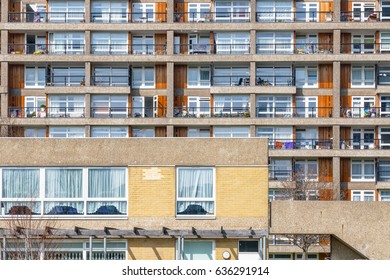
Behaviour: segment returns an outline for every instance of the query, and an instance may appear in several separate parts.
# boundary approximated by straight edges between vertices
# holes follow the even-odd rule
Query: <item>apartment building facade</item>
[[[1,1],[1,135],[11,137],[74,138],[117,137],[124,138],[143,137],[269,138],[270,199],[285,199],[283,192],[284,182],[298,173],[306,180],[330,184],[334,199],[387,201],[390,197],[388,184],[390,168],[389,137],[390,79],[390,2],[385,0],[357,2],[351,1],[134,1],[8,1]],[[270,258],[299,258],[298,252],[276,236],[272,244]],[[324,258],[325,252],[318,248],[312,258]]]

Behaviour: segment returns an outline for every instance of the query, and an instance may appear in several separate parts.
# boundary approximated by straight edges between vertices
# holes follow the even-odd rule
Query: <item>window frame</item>
[[[207,243],[211,243],[212,249],[212,257],[211,261],[214,260],[216,260],[216,241],[214,240],[203,240],[185,239],[181,239],[183,240],[182,247],[183,248],[179,248],[180,243],[177,240],[176,245],[176,259],[179,259],[179,257],[178,255],[180,251],[180,249],[182,249],[182,254],[180,257],[180,259],[184,260],[188,260],[184,258],[185,252],[185,244],[186,242],[195,243],[200,243],[198,242]],[[205,261],[204,259],[203,261]],[[207,259],[206,261],[208,261]]]
[[[375,161],[374,159],[352,159],[350,165],[351,163],[350,169],[351,167],[351,173],[350,178],[351,176],[351,182],[375,182],[376,178],[376,173],[375,175],[376,170]],[[354,175],[353,172],[353,167],[354,163],[355,165],[359,164],[361,170],[360,174]],[[366,176],[366,170],[365,172],[366,166],[369,164],[373,166],[373,175],[367,174]],[[365,177],[370,177],[372,176],[374,178],[367,178]],[[359,176],[359,178],[354,178],[354,176],[357,177]]]
[[[294,54],[294,32],[266,32],[262,31],[256,33],[256,54]]]
[[[319,167],[318,160],[316,159],[296,159],[293,165],[293,171],[296,175],[297,173],[297,166],[298,164],[302,164],[303,166],[303,173],[304,177],[300,176],[299,174],[295,176],[297,177],[296,180],[304,180],[308,181],[317,182],[319,179]],[[314,174],[309,174],[309,165],[315,163],[316,167],[316,173]],[[311,192],[311,190],[308,190],[309,194]],[[308,198],[310,195],[310,194],[307,196]],[[307,176],[310,175],[311,177]]]
[[[138,23],[155,22],[156,20],[156,15],[155,17],[156,9],[156,3],[133,3],[132,6],[132,22]],[[141,15],[140,17],[134,15]],[[149,10],[152,9],[152,12]],[[150,18],[150,14],[152,15]],[[136,11],[137,9],[137,12],[133,12]]]
[[[280,1],[276,0],[274,1],[257,1],[256,5],[257,19],[258,22],[293,22],[293,7],[294,1]],[[275,4],[277,3],[283,3],[285,6]]]
[[[353,65],[351,67],[351,83],[350,81],[351,88],[375,88],[376,83],[375,72],[375,66],[371,66],[365,65],[361,66]],[[353,78],[354,69],[355,71],[360,70],[360,74],[361,78],[358,80]],[[365,77],[369,74],[367,74],[368,71],[372,71],[373,75],[372,73],[373,78],[372,80]]]
[[[134,88],[138,89],[139,88],[155,88],[156,86],[156,73],[155,68],[154,66],[148,67],[150,66],[134,66],[136,67],[132,67],[132,83],[131,87]],[[144,78],[146,78],[146,71],[153,69],[153,81],[148,81]],[[135,71],[141,71],[141,79],[140,81],[136,81],[135,78]]]
[[[291,118],[293,115],[292,96],[288,95],[284,96],[285,95],[256,95],[256,117],[265,118]],[[288,105],[286,106],[280,106],[279,104]]]
[[[250,17],[251,9],[250,1],[215,1],[214,4],[215,13],[214,14],[214,21],[217,22],[248,22],[250,21]],[[219,16],[222,14],[229,15],[229,18],[226,18],[226,16]],[[235,5],[235,3],[241,3],[239,4],[245,3],[245,5]],[[218,10],[222,8],[222,11]]]
[[[316,66],[296,66],[295,71],[296,88],[318,88],[319,85],[318,80],[318,67]],[[316,80],[312,82],[311,81],[310,76],[312,75],[309,75],[310,71],[315,71],[316,73]],[[304,76],[302,80],[298,79],[298,71],[302,71],[302,72]]]
[[[351,201],[365,202],[368,201],[376,201],[375,197],[376,195],[375,190],[351,190]],[[367,197],[372,198],[372,200],[368,200],[364,199]],[[358,197],[359,199],[360,200],[355,200],[355,197]]]
[[[213,129],[213,137],[216,138],[249,138],[250,136],[250,127],[248,126],[214,126]],[[243,129],[241,128],[246,128],[247,130],[246,136],[244,136],[244,132],[243,131],[239,132],[233,130]],[[224,134],[227,136],[218,136],[218,134]],[[217,130],[222,130],[220,129],[224,129],[227,131],[219,131]],[[237,134],[243,134],[239,136],[234,136]],[[229,135],[229,136],[226,135],[230,134]],[[217,131],[217,136],[216,134]]]
[[[210,88],[211,84],[211,70],[209,66],[188,66],[187,69],[188,73],[187,78],[187,88]],[[190,79],[190,72],[191,70],[196,71],[196,76],[197,74],[196,80],[192,81]],[[202,70],[204,72],[208,72],[208,80],[202,80],[201,77],[202,76],[201,74]]]
[[[378,194],[379,200],[379,201],[383,201],[385,202],[390,201],[390,190],[386,190],[386,189],[384,190],[379,190],[379,196]],[[384,193],[388,193],[384,195],[381,194]],[[383,198],[386,197],[386,199]]]
[[[83,126],[49,126],[49,138],[85,138],[85,127]],[[53,136],[57,134],[61,134],[65,136]],[[64,129],[64,131],[55,131],[53,130]],[[78,135],[77,137],[71,136],[73,135]],[[73,131],[71,130],[74,129]],[[81,133],[82,130],[82,135]]]
[[[45,88],[46,84],[46,71],[47,71],[46,67],[38,66],[25,66],[24,70],[24,82],[25,88],[37,88],[42,89],[40,88]],[[34,69],[34,80],[33,85],[28,85],[28,83],[30,84],[31,82],[28,82],[27,79],[27,70],[30,69]],[[39,80],[40,73],[38,72],[43,70],[44,76],[43,80]]]
[[[217,32],[214,34],[215,42],[216,54],[223,54],[227,55],[236,54],[250,54],[250,33],[246,32]]]
[[[128,126],[114,126],[110,125],[112,126],[91,126],[91,138],[128,138],[129,136],[129,130]],[[125,131],[123,132],[113,132],[113,129],[125,129]],[[96,132],[97,129],[105,129],[108,131],[106,132]],[[96,133],[101,134],[105,133],[108,136],[96,136]],[[122,134],[125,133],[125,136],[114,136],[117,134]]]
[[[85,117],[85,99],[84,95],[48,95],[49,108],[49,112],[47,112],[49,117]]]

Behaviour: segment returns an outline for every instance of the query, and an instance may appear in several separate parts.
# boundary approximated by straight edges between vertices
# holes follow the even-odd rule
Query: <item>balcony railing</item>
[[[386,21],[390,21],[390,13],[389,11],[385,12],[379,11],[362,11],[358,10],[360,11],[342,11],[341,14],[340,21],[345,22],[375,22]]]
[[[107,13],[102,12],[98,13],[91,12],[91,22],[94,23],[163,23],[167,21],[167,13],[159,12],[132,13],[115,12]]]
[[[239,22],[241,23],[246,22],[250,22],[250,12],[241,11],[237,12],[178,12],[174,13],[174,21],[177,22],[199,23],[218,22]]]
[[[52,76],[47,76],[46,79],[46,86],[85,86],[85,76],[83,75],[70,75],[64,76],[54,75]]]
[[[390,182],[390,171],[386,170],[380,170],[383,169],[388,169],[388,167],[387,166],[383,167],[379,164],[376,178],[378,178],[377,182]]]
[[[302,43],[296,44],[286,43],[268,44],[256,44],[256,53],[259,54],[333,54],[333,44],[329,43]]]
[[[269,150],[270,149],[332,149],[333,147],[333,141],[329,139],[297,139],[293,140],[289,139],[270,139],[268,143]]]
[[[234,107],[188,107],[185,106],[181,107],[174,107],[174,117],[181,118],[212,118],[210,117],[217,118],[246,118],[250,117],[250,108]]]
[[[220,55],[220,54],[224,55],[241,54],[250,54],[250,44],[174,44],[174,53],[177,54],[215,54]]]
[[[279,75],[273,76],[259,75],[261,76],[256,76],[256,85],[259,86],[295,86],[295,77],[293,76]]]
[[[332,113],[333,107],[269,107],[265,106],[263,107],[256,107],[256,117],[261,118],[309,118],[328,117],[332,117]]]
[[[98,118],[153,118],[166,117],[166,113],[167,107],[91,107],[91,117]]]
[[[14,118],[56,118],[60,117],[67,118],[85,118],[85,107],[10,107],[8,110],[8,116]]]
[[[125,54],[148,55],[162,55],[166,54],[166,50],[167,48],[166,44],[110,44],[91,44],[91,54],[112,54],[116,55]]]
[[[212,77],[211,84],[213,86],[249,86],[250,84],[250,76],[242,75],[229,76],[223,75],[216,75]]]
[[[13,54],[32,54],[36,55],[45,54],[84,54],[85,50],[85,44],[8,44],[8,53]]]
[[[375,43],[373,38],[372,41],[370,40],[363,43],[342,43],[341,46],[341,53],[349,54],[389,54],[390,52],[390,43]]]
[[[256,13],[256,22],[281,22],[279,23],[287,22],[333,22],[333,12],[305,11],[300,12],[300,11],[296,12],[288,11],[275,12],[269,11],[261,11]]]
[[[131,79],[129,75],[125,76],[112,76],[109,75],[105,76],[91,76],[91,84],[94,86],[130,86],[131,84]]]
[[[341,110],[341,117],[348,118],[389,118],[390,116],[390,108],[386,107],[350,107],[352,108],[346,107],[342,107]]]
[[[269,178],[270,180],[289,181],[292,179],[293,175],[293,170],[289,169],[284,169],[272,167],[270,167],[269,170]]]
[[[85,12],[8,12],[8,22],[21,22],[26,23],[24,22],[39,23],[76,23],[85,22]]]
[[[353,139],[342,139],[340,142],[340,149],[352,149],[356,150],[365,149],[390,149],[390,139],[380,139],[368,138],[364,139],[357,138]]]

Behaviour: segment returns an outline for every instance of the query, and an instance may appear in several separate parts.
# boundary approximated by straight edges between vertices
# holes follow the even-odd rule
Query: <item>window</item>
[[[81,32],[74,32],[72,33],[49,33],[49,53],[54,54],[84,54],[85,38],[85,34]]]
[[[166,110],[164,109],[166,108],[158,108],[158,101],[157,103],[158,98],[157,96],[151,97],[137,96],[133,96],[132,99],[132,117],[157,117],[158,115],[158,109]]]
[[[128,136],[128,127],[126,126],[92,126],[91,129],[91,137],[96,138],[127,138]]]
[[[130,81],[129,69],[126,67],[95,67],[93,70],[92,84],[96,86],[124,86],[126,87],[130,85]]]
[[[91,22],[106,23],[125,23],[128,21],[127,16],[127,10],[128,2],[124,1],[92,1],[91,6]]]
[[[296,113],[297,117],[306,118],[314,118],[318,117],[318,97],[304,96],[302,97],[296,97]]]
[[[367,21],[369,16],[375,11],[375,3],[363,2],[354,2],[352,3],[353,15],[353,20],[356,21]]]
[[[93,117],[99,117],[122,118],[126,118],[128,115],[128,110],[127,106],[128,100],[128,95],[93,95],[91,98],[91,113]]]
[[[375,147],[375,130],[374,128],[370,129],[366,128],[353,128],[352,131],[352,145],[353,149],[374,149]]]
[[[294,171],[297,178],[297,180],[314,181],[318,180],[318,164],[317,160],[296,160],[295,162]]]
[[[269,148],[275,149],[280,149],[284,148],[288,149],[292,149],[294,148],[294,144],[292,140],[293,136],[293,131],[292,127],[257,127],[256,130],[256,137],[265,138],[269,138]]]
[[[378,163],[378,181],[383,182],[389,182],[390,180],[390,161],[388,160],[379,160]]]
[[[46,136],[46,128],[25,127],[24,130],[24,137],[29,138],[45,138]]]
[[[85,136],[85,128],[83,127],[49,127],[49,137],[52,138],[84,138]]]
[[[256,85],[263,86],[291,86],[295,85],[292,72],[292,68],[290,67],[258,67],[256,70]]]
[[[375,191],[357,190],[358,191],[352,190],[351,201],[375,201]]]
[[[217,138],[246,138],[250,137],[250,132],[249,127],[245,126],[233,126],[221,127],[215,126],[213,129],[214,137]]]
[[[309,34],[301,35],[297,34],[296,37],[296,52],[300,54],[310,54],[317,53],[318,51],[318,36],[315,34]],[[326,47],[330,48],[327,46],[326,46]]]
[[[24,117],[46,117],[46,112],[43,111],[41,106],[46,106],[46,99],[43,95],[42,97],[38,96],[25,96],[24,98],[25,100]],[[16,117],[20,117],[16,113],[16,111],[15,110]]]
[[[81,86],[84,82],[85,84],[85,68],[83,67],[52,67],[50,75],[50,80],[48,81],[48,85],[55,86]]]
[[[352,71],[351,76],[352,74],[351,82],[351,86],[352,88],[367,87],[371,88],[375,87],[375,76],[374,72],[375,72],[374,66],[352,66]]]
[[[155,52],[155,47],[154,36],[152,35],[134,35],[132,38],[133,42],[132,43],[132,53],[135,54],[154,54]]]
[[[187,86],[188,88],[192,88],[197,87],[195,88],[202,87],[206,87],[204,88],[210,87],[210,68],[208,67],[203,67],[199,66],[201,67],[188,67],[188,77]]]
[[[386,33],[382,32],[380,34],[380,52],[383,53],[389,53],[390,51],[390,33]]]
[[[210,15],[210,4],[208,3],[188,3],[188,13],[189,11],[188,20],[190,22],[203,22],[211,20]]]
[[[132,76],[133,80],[132,85],[133,88],[154,88],[155,84],[155,71],[154,67],[133,67]]]
[[[292,260],[293,258],[292,254],[290,253],[282,254],[284,253],[273,253],[271,254],[270,252],[269,256],[269,260]]]
[[[292,245],[291,241],[287,238],[282,236],[276,235],[269,235],[268,241],[269,241],[268,245],[280,245],[285,246]]]
[[[175,115],[175,116],[190,117],[209,117],[210,115],[210,98],[208,97],[188,96],[188,105],[187,107],[183,106],[182,108],[176,108]]]
[[[238,260],[259,260],[261,259],[260,252],[259,241],[257,240],[239,240],[238,243]]]
[[[352,53],[374,53],[375,51],[375,35],[353,35],[353,42]]]
[[[377,113],[372,110],[375,110],[374,106],[375,98],[374,96],[353,96],[352,99],[352,117],[362,118],[367,117],[371,117],[372,112],[373,114]]]
[[[250,22],[250,1],[215,1],[215,22]]]
[[[25,88],[34,88],[34,87],[38,88],[42,88],[45,86],[46,76],[45,78],[46,72],[46,68],[44,67],[30,67],[26,66],[25,69]]]
[[[257,22],[293,22],[293,1],[279,1],[257,1]]]
[[[257,32],[257,54],[293,54],[293,32],[279,32],[275,33],[269,32]]]
[[[69,95],[49,95],[49,100],[48,117],[84,117],[85,115],[84,108],[85,110],[84,96],[74,95],[75,96]]]
[[[298,128],[297,126],[296,131],[296,144],[297,148],[302,149],[315,149],[317,144],[318,144],[318,129],[316,128]]]
[[[318,260],[319,258],[318,254],[313,253],[309,253],[308,255],[307,253],[307,260]],[[295,259],[298,260],[302,260],[302,257],[303,255],[299,253],[295,253]]]
[[[291,180],[292,174],[292,161],[289,159],[273,159],[270,161],[269,172],[269,178],[272,180]],[[280,192],[276,190],[272,193],[272,196],[273,200],[280,196],[281,196]],[[287,193],[283,190],[280,191],[284,192],[283,197]]]
[[[269,96],[259,95],[256,99],[257,102],[256,107],[257,117],[265,118],[286,117],[292,117],[292,100],[291,96]]]
[[[60,0],[62,1],[48,1],[48,22],[73,22],[77,23],[84,22],[85,18],[84,16],[85,8],[84,1],[66,1]]]
[[[291,193],[290,195],[289,191],[282,189],[270,189],[268,193],[268,197],[269,201],[280,200],[291,200],[292,198]]]
[[[177,216],[183,216],[185,217],[196,216],[215,215],[215,181],[214,168],[208,167],[181,167],[177,169]]]
[[[390,127],[380,127],[379,130],[379,137],[380,149],[390,149]]]
[[[250,34],[248,33],[237,33],[232,32],[230,33],[217,33],[215,34],[216,52],[218,54],[249,54],[250,43]]]
[[[217,66],[214,68],[213,85],[216,86],[229,86],[244,85],[246,84],[242,82],[247,79],[249,83],[249,67],[223,67]]]
[[[194,241],[184,240],[182,256],[183,256],[183,260],[214,260],[215,258],[215,241],[208,240],[202,241]]]
[[[317,88],[318,86],[317,66],[298,66],[300,67],[296,67],[296,85],[297,87],[308,88]]]
[[[92,33],[91,40],[92,40],[91,47],[91,54],[128,54],[128,33],[106,33],[96,32]]]
[[[381,117],[390,117],[390,96],[382,96],[384,95],[380,96],[381,108],[380,106]]]
[[[214,98],[214,115],[217,116],[240,116],[246,113],[249,117],[249,96],[241,95],[215,95]]]
[[[132,8],[132,22],[136,22],[140,23],[144,22],[154,22],[155,20],[155,4],[153,3],[133,3]]]
[[[351,181],[374,181],[375,179],[375,161],[373,160],[352,160],[351,163]]]
[[[297,2],[296,5],[296,21],[301,22],[318,22],[319,20],[318,15],[319,7],[319,3],[313,2]]]
[[[390,67],[378,67],[378,85],[390,85]]]
[[[202,129],[203,128],[188,128],[188,137],[197,138],[209,138],[210,136],[210,129],[206,128]]]
[[[155,132],[154,128],[133,128],[132,131],[132,137],[144,138],[155,137]]]
[[[379,197],[380,201],[390,201],[390,191],[388,190],[381,190],[379,193]]]
[[[382,9],[381,20],[384,21],[389,21],[390,19],[390,1],[382,1],[381,4],[381,11]]]
[[[188,37],[188,53],[191,54],[210,54],[210,35],[208,34],[189,34]],[[175,38],[179,38],[175,40],[178,40],[177,45],[175,41],[175,52],[176,54],[181,53],[185,50],[180,51],[180,37],[176,36]]]

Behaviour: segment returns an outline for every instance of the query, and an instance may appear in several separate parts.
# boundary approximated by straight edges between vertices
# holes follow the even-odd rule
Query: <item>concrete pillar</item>
[[[254,125],[250,125],[250,136],[251,138],[256,137],[256,126]]]
[[[0,126],[0,137],[8,137],[8,126],[4,125],[2,126]]]
[[[333,54],[340,54],[341,42],[341,30],[333,30]]]
[[[250,20],[252,23],[256,22],[256,9],[257,1],[251,1],[250,4],[250,12],[251,12],[250,16]]]
[[[91,15],[91,1],[89,0],[85,0],[85,23],[90,23]]]
[[[335,119],[340,117],[340,90],[341,92],[340,83],[340,78],[341,80],[340,73],[341,73],[340,69],[341,65],[339,61],[335,61],[334,63],[333,61],[333,108],[332,115]]]
[[[8,16],[9,8],[8,10],[9,5],[9,1],[7,0],[2,0],[1,3],[1,22],[4,23],[8,22]]]
[[[250,30],[250,54],[256,54],[256,30]]]
[[[172,125],[168,125],[167,128],[167,137],[174,137],[174,126]]]
[[[9,117],[8,116],[8,94],[6,93],[1,93],[1,105],[0,112],[1,112],[0,116],[3,118]]]
[[[256,62],[252,61],[251,63],[250,61],[250,86],[256,86]]]
[[[256,94],[252,93],[251,95],[250,93],[250,117],[255,118],[256,116]]]
[[[91,137],[91,129],[90,125],[86,125],[85,128],[85,138],[87,138]]]
[[[91,116],[91,95],[90,93],[86,93],[85,96],[85,118],[90,118]]]
[[[1,95],[0,116],[3,117],[7,117],[8,115],[8,62],[1,62],[1,92],[0,90]]]
[[[9,50],[8,43],[8,30],[1,30],[1,54],[5,55],[8,54],[8,48]]]
[[[333,143],[333,149],[340,149],[340,126],[334,126],[332,127]]]
[[[174,0],[168,0],[167,3],[167,23],[173,23],[174,21]]]
[[[167,111],[167,118],[173,118],[174,104],[174,63],[172,62],[168,62],[167,65]]]
[[[91,64],[90,62],[86,62],[85,65],[85,86],[90,86],[92,85],[91,76],[92,76],[91,73]]]
[[[341,175],[340,177],[341,169],[341,164],[340,157],[333,157],[332,161],[333,171],[333,199],[336,200],[340,200],[340,183]]]
[[[341,10],[341,0],[334,0],[333,3],[334,10],[333,15],[333,21],[336,22],[340,22]]]
[[[174,31],[172,30],[168,30],[167,33],[167,55],[173,55],[174,53]]]
[[[91,54],[91,32],[88,30],[86,30],[85,33],[85,54]]]

